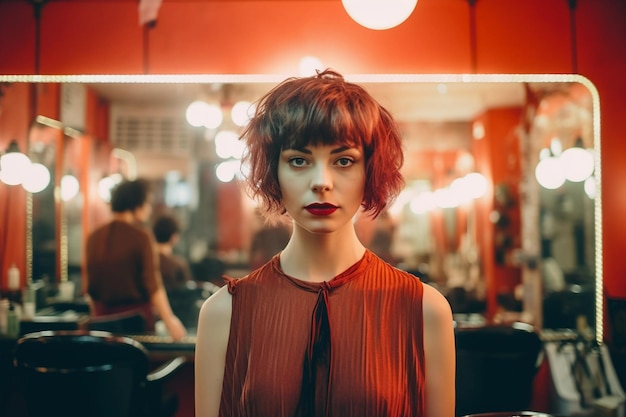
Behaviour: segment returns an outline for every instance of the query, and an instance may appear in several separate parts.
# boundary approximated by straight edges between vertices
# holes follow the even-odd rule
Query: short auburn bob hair
[[[241,136],[247,146],[243,162],[248,170],[247,178],[249,194],[260,203],[260,212],[268,221],[280,214],[285,214],[280,185],[278,181],[278,165],[281,152],[286,149],[322,145],[345,145],[355,147],[362,146],[365,159],[365,173],[366,179],[362,207],[365,212],[376,217],[395,199],[405,184],[400,172],[404,157],[401,137],[398,126],[390,113],[383,107],[361,86],[345,81],[342,75],[327,68],[311,77],[289,78],[272,89],[258,101],[255,113]]]

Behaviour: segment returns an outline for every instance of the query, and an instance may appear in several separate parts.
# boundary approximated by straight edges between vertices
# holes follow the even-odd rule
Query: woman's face
[[[362,149],[340,145],[308,146],[302,149],[287,149],[281,152],[278,168],[278,179],[281,189],[283,205],[294,221],[296,225],[313,233],[331,233],[350,222],[360,207],[363,200],[365,179],[365,163]]]

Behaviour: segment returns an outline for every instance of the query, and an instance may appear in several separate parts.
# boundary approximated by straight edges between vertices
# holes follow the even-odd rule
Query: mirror
[[[406,189],[389,211],[374,221],[358,216],[355,220],[361,237],[368,247],[393,263],[439,288],[450,300],[460,321],[480,316],[489,321],[523,320],[545,328],[590,328],[599,341],[602,337],[602,272],[599,122],[599,97],[590,81],[577,75],[346,75],[347,79],[363,85],[397,118],[406,140]],[[209,250],[216,250],[233,277],[241,276],[254,266],[254,232],[263,232],[252,203],[242,191],[235,174],[237,147],[224,152],[215,146],[230,139],[222,132],[241,130],[229,117],[238,101],[253,102],[285,77],[276,76],[218,75],[213,76],[116,76],[0,77],[0,81],[60,83],[63,91],[60,110],[62,126],[79,131],[80,155],[65,156],[61,172],[80,171],[80,203],[64,202],[76,231],[64,235],[71,253],[68,266],[80,276],[81,246],[89,230],[107,219],[108,208],[98,189],[101,180],[115,174],[150,178],[155,189],[155,212],[170,211],[180,218],[184,234],[175,251],[197,264]],[[541,159],[557,158],[573,147],[591,153],[594,164],[587,191],[583,182],[566,181],[551,190],[539,184],[535,173]],[[186,107],[195,100],[218,104],[225,117],[218,128],[194,127],[185,120]],[[556,298],[562,303],[555,312],[545,308],[557,305]],[[464,201],[451,202],[448,198],[462,196]],[[278,237],[277,231],[270,231],[269,236]],[[263,247],[271,246],[265,237]]]
[[[30,194],[28,207],[31,233],[32,237],[31,246],[33,251],[27,251],[30,256],[30,269],[29,278],[36,277],[41,281],[48,282],[57,275],[57,261],[59,251],[57,237],[61,235],[57,229],[57,204],[55,193],[57,157],[63,151],[59,148],[59,144],[62,139],[62,132],[57,128],[35,123],[29,131],[29,147],[28,154],[32,161],[44,165],[49,175],[49,179],[45,184],[44,188]]]

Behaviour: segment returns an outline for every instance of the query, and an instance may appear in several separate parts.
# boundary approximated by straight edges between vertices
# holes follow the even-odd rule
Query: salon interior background
[[[381,31],[364,28],[350,19],[339,0],[216,1],[163,0],[154,28],[138,23],[138,1],[122,0],[113,2],[68,0],[31,2],[24,0],[0,0],[0,74],[297,74],[299,61],[304,56],[315,56],[323,63],[347,74],[410,74],[577,73],[589,78],[599,92],[601,108],[603,249],[604,292],[614,297],[626,297],[626,281],[621,260],[626,241],[626,223],[620,221],[626,202],[621,179],[626,177],[626,143],[623,139],[624,98],[626,90],[626,2],[615,0],[420,0],[411,16],[397,27]],[[23,253],[25,229],[24,203],[6,187],[0,187],[0,270],[5,272],[10,261],[27,262]],[[0,149],[6,149],[12,139],[26,140],[29,121],[4,117],[0,130]],[[4,272],[0,284],[7,286]],[[0,108],[10,114],[12,108]]]

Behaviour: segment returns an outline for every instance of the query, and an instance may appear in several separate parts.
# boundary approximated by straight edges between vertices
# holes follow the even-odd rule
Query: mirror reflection
[[[406,144],[405,176],[406,189],[390,209],[374,221],[361,215],[354,218],[362,241],[381,257],[440,289],[447,296],[460,323],[471,325],[493,321],[522,320],[548,329],[573,328],[594,330],[598,312],[593,301],[602,284],[597,259],[600,255],[598,199],[599,158],[596,97],[586,80],[571,76],[499,76],[355,77],[351,79],[364,85],[399,121]],[[62,134],[62,156],[49,157],[60,152],[58,143],[31,139],[30,156],[46,160],[50,171],[62,177],[57,181],[62,202],[55,206],[53,187],[33,196],[33,279],[40,280],[52,274],[58,282],[64,273],[80,288],[82,269],[82,248],[87,233],[108,219],[107,196],[111,186],[122,178],[149,178],[154,191],[154,218],[165,213],[174,215],[180,222],[180,237],[172,250],[189,262],[194,281],[219,284],[221,271],[238,278],[280,250],[288,237],[289,229],[267,229],[255,214],[255,205],[242,190],[240,158],[242,150],[237,138],[256,99],[281,80],[217,78],[198,83],[145,78],[121,81],[113,78],[62,81],[60,129],[72,128],[77,135]],[[49,257],[55,258],[65,272],[52,272]],[[59,245],[67,241],[67,255],[62,259]],[[584,160],[592,164],[581,173]]]

